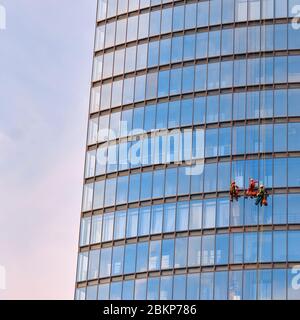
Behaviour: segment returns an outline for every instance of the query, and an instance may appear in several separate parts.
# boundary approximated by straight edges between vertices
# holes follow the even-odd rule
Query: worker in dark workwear
[[[239,193],[239,188],[236,184],[235,181],[233,181],[231,182],[230,191],[230,201],[233,201],[233,199],[237,199],[235,200],[238,201]]]
[[[257,183],[259,182],[257,181],[252,178],[251,178],[249,182],[249,186],[246,192],[246,195],[251,197],[251,198],[255,196],[256,196],[257,192],[255,190],[256,186],[256,182]]]
[[[267,202],[267,193],[264,187],[264,185],[260,185],[259,189],[257,193],[257,198],[255,204],[257,205],[264,206],[262,205],[266,206],[268,205]]]

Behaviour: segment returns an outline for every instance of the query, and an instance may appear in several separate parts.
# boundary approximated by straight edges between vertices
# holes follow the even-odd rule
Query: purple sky
[[[6,30],[0,30],[0,265],[6,268],[6,290],[0,290],[0,299],[73,299],[83,171],[89,88],[91,69],[96,0],[0,0],[0,4],[6,8]]]

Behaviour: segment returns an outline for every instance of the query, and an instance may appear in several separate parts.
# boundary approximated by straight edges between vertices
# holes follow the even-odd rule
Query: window
[[[152,172],[143,172],[141,176],[141,186],[140,199],[143,200],[151,198],[152,192]]]
[[[259,270],[258,273],[258,297],[257,295],[258,300],[271,300],[272,294],[272,270]]]
[[[127,214],[127,220],[126,237],[128,238],[137,236],[138,218],[138,209],[134,208],[130,208],[132,209],[128,209]]]
[[[300,123],[289,123],[288,126],[288,150],[291,151],[299,151],[300,147],[299,135],[300,133]]]
[[[220,235],[216,235],[216,255],[215,264],[218,265],[226,265],[228,264],[229,254],[229,235],[227,234],[218,234]]]
[[[91,244],[99,243],[101,242],[102,230],[102,215],[92,216],[92,222],[91,239]]]
[[[284,262],[286,261],[287,241],[287,235],[286,231],[275,231],[277,232],[273,232],[273,261],[276,262]]]
[[[187,294],[187,300],[199,300],[200,288],[200,278],[199,274],[188,274],[187,277],[187,291],[186,296]]]
[[[140,174],[133,174],[135,175],[130,175],[129,190],[129,202],[134,202],[139,200],[140,186]]]
[[[208,265],[213,265],[214,263],[215,249],[215,236],[213,235],[202,236],[202,257],[201,262],[203,266]]]
[[[128,176],[123,176],[118,178],[117,191],[117,195],[116,204],[120,204],[125,203],[127,202],[128,190]]]
[[[89,217],[87,218],[83,218],[81,219],[80,236],[80,246],[84,246],[89,245],[90,241],[90,236],[91,222],[91,218]]]
[[[157,277],[155,278],[148,278],[147,293],[147,300],[159,300],[159,280],[161,280]]]
[[[207,192],[211,192],[216,190],[217,171],[217,164],[215,163],[211,163],[213,164],[206,164],[205,167],[205,174],[204,191]]]
[[[257,271],[255,270],[246,270],[244,271],[243,288],[243,299],[246,300],[256,300],[257,284]]]
[[[220,272],[215,272],[215,280],[214,295],[214,299],[217,300],[227,300],[228,298],[227,294],[228,288],[228,272],[224,271]]]
[[[203,203],[203,228],[206,229],[214,228],[215,226],[216,208],[216,200],[214,199],[204,200]]]
[[[213,300],[214,279],[214,273],[212,272],[207,272],[205,273],[201,273],[201,288],[200,299],[203,300]]]
[[[196,200],[190,202],[190,209],[189,224],[189,228],[190,230],[194,230],[201,229],[202,225],[202,201]]]
[[[165,204],[164,207],[163,227],[163,232],[171,232],[175,231],[175,220],[176,204],[172,204]]]
[[[172,295],[173,277],[171,276],[163,276],[162,278],[161,276],[160,289],[160,300],[168,300],[172,299]]]
[[[128,17],[127,34],[127,41],[133,41],[137,39],[137,35],[138,21],[138,16]]]
[[[148,242],[142,242],[137,244],[137,253],[136,268],[136,272],[143,272],[147,271],[148,267]]]
[[[166,172],[165,184],[166,182],[165,191],[165,196],[172,196],[176,195],[177,189],[177,169],[175,168],[171,168],[173,169],[167,169]]]
[[[99,285],[98,294],[98,300],[109,300],[109,298],[110,284],[108,283],[106,284],[101,284]]]
[[[135,271],[136,252],[136,244],[128,244],[125,246],[125,250],[124,267],[124,274],[128,274],[136,272]]]
[[[97,298],[97,287],[98,289],[97,285],[93,285],[95,286],[89,286],[87,287],[86,296],[86,300],[96,300]]]
[[[161,269],[171,269],[173,268],[174,260],[174,239],[166,239],[168,240],[163,240],[162,245],[162,250],[161,265]]]
[[[157,205],[152,207],[151,220],[151,234],[158,234],[162,232],[162,228],[163,210],[163,206],[161,205]]]
[[[244,262],[243,261],[243,233],[232,233],[230,236],[230,263],[236,264]]]
[[[119,211],[115,212],[114,231],[114,240],[121,239],[125,238],[126,218],[126,211]]]
[[[147,235],[149,234],[150,222],[150,211],[151,211],[150,207],[141,207],[139,211],[139,220],[138,235],[140,236]]]
[[[161,11],[153,11],[151,12],[150,13],[150,29],[149,36],[151,36],[158,35],[160,33],[161,15]]]
[[[242,298],[242,278],[243,274],[242,271],[230,271],[229,274],[229,284],[228,289],[229,287],[228,295],[228,299],[231,300],[241,300]]]
[[[174,7],[173,12],[173,29],[172,27],[173,32],[181,30],[185,29],[184,28],[184,12],[185,6],[177,6],[179,7]]]
[[[123,266],[124,250],[124,246],[115,246],[114,248],[113,246],[113,250],[112,267],[112,275],[114,276],[118,275],[123,274]]]
[[[161,33],[167,33],[171,32],[172,28],[172,8],[168,8],[161,11],[162,15],[161,24]]]
[[[101,250],[100,265],[100,278],[102,278],[109,277],[111,273],[111,262],[112,248],[104,248]]]
[[[88,265],[88,252],[81,252],[83,253],[79,253],[78,258],[77,275],[77,282],[84,281],[87,279]]]
[[[116,179],[114,178],[112,179],[110,179],[106,180],[105,195],[105,206],[113,206],[115,203],[116,184]]]
[[[229,204],[229,200],[224,198],[220,198],[218,199],[217,200],[217,211],[216,226],[220,228],[223,227],[228,227],[229,225],[229,209],[230,205]]]
[[[259,262],[271,262],[272,260],[272,232],[260,232],[259,235],[259,241],[258,245],[259,251]]]
[[[147,280],[148,279],[138,279],[136,280],[135,281],[135,286],[134,299],[137,300],[145,300],[146,298]]]
[[[148,37],[149,27],[149,13],[147,13],[139,15],[139,24],[138,39],[140,39]]]
[[[110,294],[110,300],[121,300],[122,294],[122,282],[113,282],[111,283]]]
[[[186,286],[186,275],[176,275],[174,276],[173,293],[173,299],[176,300],[185,300]]]
[[[201,237],[199,236],[197,237],[189,237],[189,241],[188,256],[188,266],[191,267],[200,266],[201,258]]]
[[[186,267],[187,263],[187,247],[188,241],[187,243],[188,238],[176,238],[175,241],[175,260],[174,267],[177,268],[181,268]]]
[[[257,233],[255,232],[249,232],[244,234],[244,262],[247,263],[256,263],[257,261]]]
[[[286,270],[284,269],[274,269],[273,272],[273,281],[272,285],[273,289],[272,296],[273,300],[285,300],[286,298],[286,287],[287,289],[286,280]]]
[[[157,241],[152,241],[150,242],[149,255],[149,265],[148,269],[151,270],[156,270],[160,269],[161,261],[161,241],[159,240]]]
[[[110,213],[103,215],[103,223],[102,240],[103,242],[110,241],[113,239],[113,233],[114,217],[114,213]]]

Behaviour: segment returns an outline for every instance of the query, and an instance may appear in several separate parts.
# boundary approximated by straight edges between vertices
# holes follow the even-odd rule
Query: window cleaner
[[[252,197],[250,198],[256,197],[257,193],[258,192],[254,189],[256,189],[256,184],[259,182],[257,181],[252,178],[249,181],[249,186],[245,194],[246,194],[246,196]]]
[[[231,182],[230,191],[230,201],[233,201],[234,198],[237,202],[238,201],[239,193],[239,187],[236,185],[235,181],[233,181]]]
[[[257,205],[264,206],[262,205],[266,206],[268,205],[267,200],[267,193],[264,187],[264,185],[260,185],[259,189],[257,193],[257,198],[255,204]]]

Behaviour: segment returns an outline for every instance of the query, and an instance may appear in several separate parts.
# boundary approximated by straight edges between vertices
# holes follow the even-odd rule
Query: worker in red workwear
[[[257,192],[255,191],[256,187],[256,184],[259,182],[257,181],[252,178],[249,181],[249,186],[246,192],[246,195],[251,197],[252,199],[255,195],[256,197]]]

